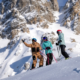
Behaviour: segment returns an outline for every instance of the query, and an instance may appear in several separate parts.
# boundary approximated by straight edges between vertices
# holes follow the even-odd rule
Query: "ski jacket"
[[[65,34],[61,33],[59,35],[58,41],[62,40],[61,41],[59,44],[60,45],[65,45],[64,35]]]
[[[39,43],[35,42],[35,44],[27,44],[25,41],[24,43],[26,46],[31,48],[32,53],[33,54],[31,55],[36,54],[40,53],[41,47]]]
[[[51,48],[52,50],[52,43],[50,41],[46,41],[42,43],[42,49],[45,50],[46,55],[47,54],[52,53],[52,52]],[[51,49],[48,49],[48,50],[45,48],[50,47]]]

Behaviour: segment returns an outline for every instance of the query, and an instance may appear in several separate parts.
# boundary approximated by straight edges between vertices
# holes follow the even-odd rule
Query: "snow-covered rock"
[[[63,14],[64,12],[64,16],[62,20],[63,25],[67,27],[67,28],[71,28],[71,30],[75,31],[76,34],[80,34],[80,29],[79,25],[80,19],[80,9],[79,11],[80,6],[79,5],[80,1],[78,0],[68,0],[68,1],[65,6],[64,9]]]
[[[27,62],[24,64],[25,70],[31,69],[30,68],[30,64],[31,63]]]

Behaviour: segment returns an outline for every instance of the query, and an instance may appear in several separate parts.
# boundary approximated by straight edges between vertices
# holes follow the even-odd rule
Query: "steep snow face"
[[[56,59],[60,57],[59,56],[57,49],[57,46],[55,44],[57,41],[58,35],[56,33],[57,30],[60,29],[61,29],[64,34],[65,38],[66,46],[66,50],[70,56],[71,57],[73,58],[74,57],[80,56],[80,36],[76,35],[75,34],[74,32],[69,29],[65,28],[65,26],[62,26],[61,23],[62,19],[65,15],[62,13],[55,12],[50,8],[51,6],[47,6],[47,4],[44,5],[46,5],[45,7],[40,3],[44,3],[46,1],[40,2],[41,0],[37,2],[32,3],[35,5],[29,5],[29,7],[25,7],[24,9],[19,10],[15,8],[11,10],[8,10],[4,15],[0,15],[4,18],[2,20],[3,26],[1,23],[0,27],[1,33],[3,30],[3,33],[1,34],[0,32],[0,37],[3,34],[3,37],[7,37],[10,38],[11,30],[12,28],[13,39],[10,40],[10,42],[9,44],[9,40],[8,40],[4,38],[6,40],[0,39],[0,43],[2,48],[0,48],[0,79],[6,78],[9,77],[22,73],[26,72],[24,65],[26,62],[30,62],[30,67],[32,64],[31,49],[27,47],[22,43],[21,39],[25,39],[25,42],[29,44],[33,43],[32,42],[32,38],[36,38],[39,43],[41,43],[41,37],[46,35],[48,37],[49,41],[51,41],[53,45],[53,49],[52,50],[54,55]],[[53,23],[54,19],[53,14],[55,15],[56,19],[55,23]],[[29,30],[31,32],[27,33],[27,29],[26,31],[25,27],[29,29]],[[59,58],[62,60],[66,59],[62,56]],[[41,51],[43,52],[45,56],[44,57],[46,57],[45,52],[46,51]],[[36,67],[40,66],[39,65],[39,59],[37,65]],[[44,67],[45,65],[45,61],[46,59],[44,58]],[[14,38],[14,33],[16,33],[15,37]],[[53,64],[55,63],[55,60],[54,59]],[[50,20],[50,23],[47,21]],[[41,22],[36,22],[36,21],[40,21]],[[24,23],[25,24],[20,24],[20,23]],[[28,0],[27,0],[25,1],[30,1]],[[50,5],[52,3],[48,4]],[[44,19],[43,17],[44,14]],[[11,24],[9,23],[12,22]],[[4,33],[6,32],[7,34]],[[36,0],[32,0],[34,1]],[[39,13],[38,11],[39,9]],[[12,11],[12,15],[11,13]],[[26,24],[27,22],[27,26]],[[23,32],[24,30],[24,34]],[[18,35],[17,33],[18,31]],[[36,7],[37,6],[39,7]],[[46,8],[47,7],[49,8]],[[36,8],[38,9],[35,9]],[[11,25],[12,24],[14,25]],[[47,24],[49,25],[46,25]],[[49,29],[46,29],[47,28]]]
[[[15,79],[20,80],[27,80],[25,79],[32,80],[79,80],[80,78],[80,57],[72,59],[70,59],[65,61],[61,61],[56,64],[55,64],[48,66],[36,69],[26,72],[27,73],[20,74],[16,76],[10,78],[4,79],[2,80],[17,80]]]
[[[36,38],[39,43],[41,43],[41,39],[42,35],[46,35],[51,42],[51,40],[55,42],[53,44],[53,48],[52,50],[55,57],[57,60],[59,57],[59,55],[57,50],[57,46],[55,45],[56,41],[57,37],[58,39],[58,34],[57,36],[56,31],[59,29],[61,29],[64,34],[65,38],[66,46],[66,51],[68,52],[69,56],[73,58],[73,57],[77,57],[80,56],[80,36],[74,34],[74,32],[69,29],[68,29],[63,26],[61,26],[59,21],[62,21],[60,20],[59,20],[59,16],[63,13],[54,12],[55,16],[57,17],[56,20],[58,22],[52,23],[54,24],[49,24],[50,27],[47,29],[37,28],[37,25],[27,25],[28,29],[29,27],[30,33],[30,34],[19,32],[18,36],[17,36],[12,40],[11,41],[11,42],[8,47],[9,48],[4,48],[3,51],[1,48],[0,50],[2,50],[2,52],[0,55],[1,59],[0,57],[0,68],[1,66],[0,73],[0,79],[6,78],[9,77],[22,73],[26,72],[27,70],[26,71],[24,65],[26,62],[30,62],[30,67],[32,64],[31,49],[25,46],[21,41],[21,39],[26,39],[25,42],[29,44],[32,43],[32,39],[31,41],[32,38]],[[43,52],[45,56],[44,57],[44,67],[45,65],[46,56],[44,51],[41,52]],[[66,59],[62,56],[60,57],[61,61]],[[39,59],[37,65],[36,67],[40,66],[39,65]],[[56,63],[55,60],[54,60],[52,64]],[[3,44],[4,43],[0,44],[3,45]],[[3,46],[6,47],[6,46],[7,45]],[[52,35],[53,34],[55,35]],[[8,41],[7,42],[8,44]],[[13,44],[14,43],[16,44]]]

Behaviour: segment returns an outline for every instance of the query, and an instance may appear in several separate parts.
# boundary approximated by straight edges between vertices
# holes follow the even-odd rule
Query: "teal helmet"
[[[31,40],[36,42],[37,40],[38,39],[34,38]]]

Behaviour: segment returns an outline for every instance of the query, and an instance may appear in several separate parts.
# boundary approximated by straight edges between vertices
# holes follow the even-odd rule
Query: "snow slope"
[[[20,74],[16,76],[6,79],[1,79],[4,80],[80,80],[80,57],[75,58],[64,61],[61,61],[55,64],[48,66],[36,69],[32,70],[22,74]]]
[[[0,39],[0,45],[1,43],[0,48],[0,79],[6,78],[17,75],[17,74],[21,74],[24,73],[22,76],[24,77],[23,75],[25,75],[29,76],[28,74],[28,73],[31,74],[32,72],[25,73],[23,72],[28,72],[24,69],[24,65],[26,62],[30,62],[32,65],[31,49],[25,46],[21,41],[21,39],[26,39],[27,44],[28,43],[31,43],[31,39],[35,37],[40,44],[41,42],[41,36],[46,33],[49,33],[54,32],[55,34],[56,35],[52,35],[56,38],[58,38],[58,34],[57,36],[56,31],[59,29],[61,29],[64,34],[66,43],[66,50],[70,56],[71,57],[73,58],[76,57],[80,56],[80,35],[75,35],[75,33],[69,29],[68,29],[63,26],[61,26],[61,21],[64,15],[63,14],[63,13],[54,12],[54,14],[56,17],[56,22],[52,24],[49,24],[49,29],[47,29],[37,28],[37,24],[35,25],[27,25],[28,29],[29,27],[30,33],[31,34],[25,33],[18,33],[20,34],[16,36],[18,36],[18,40],[15,39],[15,37],[13,41],[17,41],[13,47],[11,48],[7,48],[7,46],[9,42],[9,40],[7,39]],[[53,53],[56,59],[59,58],[56,45],[54,43],[53,45]],[[58,0],[59,6],[64,6],[67,1],[68,0]],[[49,69],[49,67],[45,67],[42,69],[42,67],[38,72],[41,70],[41,71],[42,72],[38,73],[42,75],[40,76],[44,76],[40,73],[42,73],[43,70],[44,69],[44,72],[47,73],[46,70],[47,69]],[[55,72],[54,68],[56,67],[52,68],[52,67],[56,65],[58,65],[58,64],[56,64],[54,65],[55,61],[53,61],[53,65],[52,64],[50,68],[53,69],[54,72]],[[63,62],[60,62],[59,64],[59,67],[61,64],[60,63],[64,63],[62,64],[63,66],[64,65],[65,61]],[[32,14],[34,13],[28,15],[24,14],[29,17],[29,15],[31,16],[35,14],[36,13]],[[72,42],[71,38],[72,39],[75,39],[76,42]],[[61,55],[61,60],[63,61],[64,59],[63,55],[62,57]],[[33,72],[35,71],[35,74],[37,74],[36,71],[38,69],[34,70]],[[43,2],[44,4],[46,0],[42,0]],[[40,63],[37,63],[37,68],[39,64]],[[50,38],[53,36],[49,36]],[[45,66],[45,62],[44,62],[44,66]],[[52,74],[53,72],[51,72],[51,69],[50,71]],[[38,75],[37,80],[38,80],[38,76],[40,78]],[[17,77],[18,79],[17,80],[20,78],[18,77]],[[57,73],[55,74],[60,74],[58,73]],[[61,77],[63,75],[62,73]],[[15,80],[14,77],[13,79]],[[0,27],[2,27],[1,25]],[[45,61],[45,59],[43,60]],[[20,76],[22,75],[18,75]],[[29,78],[31,77],[27,77]],[[62,69],[62,66],[61,67]]]
[[[1,59],[0,57],[0,68],[1,66],[0,71],[0,79],[6,78],[12,76],[22,73],[26,72],[25,68],[24,70],[24,65],[27,61],[31,63],[32,65],[31,50],[31,49],[27,47],[19,40],[24,39],[26,38],[26,42],[29,43],[31,43],[31,39],[34,37],[38,39],[37,40],[40,44],[41,36],[45,33],[51,33],[53,31],[55,34],[54,38],[55,36],[57,39],[58,35],[56,33],[57,29],[61,29],[64,34],[66,43],[66,50],[70,56],[70,57],[74,58],[72,57],[76,57],[80,56],[80,37],[79,35],[75,35],[75,33],[69,29],[65,28],[66,27],[59,25],[61,24],[60,21],[61,17],[62,18],[61,14],[63,13],[54,12],[54,13],[56,17],[56,22],[52,24],[49,24],[50,28],[49,26],[49,29],[47,29],[37,28],[37,25],[28,25],[28,27],[30,30],[30,34],[24,33],[19,33],[18,37],[19,35],[20,37],[19,36],[18,40],[14,46],[10,49],[7,48],[6,50],[4,49],[3,48],[4,52],[0,55]],[[53,44],[53,53],[55,57],[55,58],[59,58],[56,46],[57,45]],[[75,39],[77,41],[75,42],[71,42],[71,38]],[[63,61],[64,59],[63,55],[62,57],[61,57]],[[8,44],[8,41],[5,43]],[[45,67],[45,63],[44,61],[44,65]],[[38,62],[37,66],[38,68],[38,64],[39,64]],[[54,60],[53,65],[55,62]],[[3,46],[6,47],[6,46],[7,45]],[[71,51],[69,50],[72,49]]]

